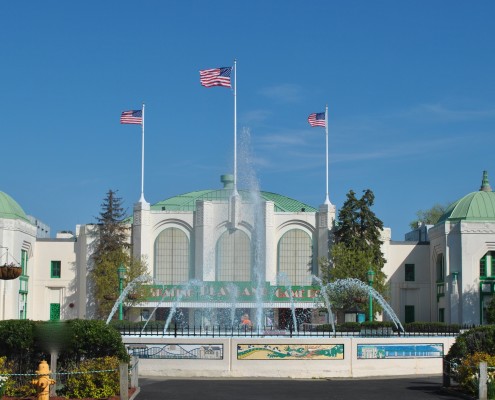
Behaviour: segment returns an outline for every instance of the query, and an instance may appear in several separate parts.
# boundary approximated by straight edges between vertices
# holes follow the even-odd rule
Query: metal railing
[[[410,332],[400,332],[391,327],[364,327],[351,329],[337,326],[335,332],[323,326],[311,324],[301,324],[297,329],[292,326],[281,329],[273,326],[255,327],[223,326],[219,325],[205,326],[181,326],[173,325],[164,330],[163,326],[157,325],[149,325],[144,328],[131,323],[121,323],[117,328],[120,332],[122,336],[141,337],[246,337],[314,337],[392,337],[396,336],[407,337],[431,337],[435,336],[450,337],[459,335],[461,329],[448,327],[438,328],[433,327],[420,330],[416,329]]]

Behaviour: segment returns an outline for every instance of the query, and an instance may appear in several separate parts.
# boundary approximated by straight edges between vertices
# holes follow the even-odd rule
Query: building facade
[[[324,204],[316,208],[279,194],[261,191],[234,190],[232,175],[222,175],[222,188],[185,193],[154,204],[139,202],[134,205],[129,237],[134,257],[145,258],[154,283],[152,297],[127,312],[126,318],[136,320],[149,318],[166,319],[171,310],[180,315],[180,321],[186,325],[224,323],[232,319],[231,309],[235,304],[236,319],[248,312],[254,320],[257,308],[271,309],[258,323],[272,322],[285,327],[294,308],[302,322],[324,322],[324,317],[317,312],[315,277],[319,275],[318,259],[328,256],[329,237],[337,212],[332,204]],[[495,198],[485,172],[480,190],[468,194],[453,204],[435,226],[423,226],[408,234],[403,242],[392,241],[390,229],[383,229],[382,236],[390,304],[402,322],[431,321],[478,324],[485,323],[484,311],[495,289]],[[67,232],[58,233],[54,239],[47,237],[49,227],[35,218],[27,216],[19,205],[7,194],[0,192],[0,265],[14,262],[22,267],[21,277],[11,280],[0,280],[0,319],[53,319],[92,318],[96,306],[89,277],[91,248],[97,229],[96,225],[78,225],[74,234]]]

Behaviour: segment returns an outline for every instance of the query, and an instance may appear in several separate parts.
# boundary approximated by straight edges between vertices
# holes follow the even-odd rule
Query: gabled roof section
[[[0,218],[7,219],[20,219],[27,222],[30,222],[27,217],[25,213],[18,203],[14,199],[4,192],[0,192]]]

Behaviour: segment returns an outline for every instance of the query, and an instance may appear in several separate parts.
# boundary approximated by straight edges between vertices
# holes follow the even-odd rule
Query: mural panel
[[[439,358],[443,357],[443,344],[424,344],[357,344],[357,359],[380,359],[403,358]]]
[[[316,345],[308,344],[239,344],[237,347],[237,359],[240,360],[344,360],[344,344],[320,344]]]
[[[127,347],[128,351],[131,356],[138,356],[139,358],[160,359],[199,359],[203,360],[207,359],[212,360],[223,360],[223,344],[176,344],[169,343],[171,344],[150,345],[152,344],[138,345],[128,345]]]

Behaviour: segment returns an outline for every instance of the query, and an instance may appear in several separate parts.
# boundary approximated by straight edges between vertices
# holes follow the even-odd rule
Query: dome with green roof
[[[463,220],[468,221],[495,221],[495,192],[493,192],[488,181],[488,175],[487,171],[483,171],[483,178],[481,187],[479,191],[470,193],[449,206],[443,216],[439,220],[438,222],[455,221],[459,221]]]
[[[215,201],[228,201],[232,194],[233,188],[233,179],[232,175],[222,175],[221,180],[224,185],[224,189],[212,190],[207,190],[195,191],[172,197],[168,199],[159,202],[151,206],[151,210],[184,211],[196,211],[196,200]],[[313,207],[301,202],[279,194],[269,192],[261,191],[260,195],[263,200],[273,202],[275,212],[316,212],[317,210]],[[238,190],[239,194],[243,201],[250,202],[250,192],[246,190]]]
[[[25,213],[18,203],[14,199],[4,192],[0,192],[0,218],[9,219],[20,219],[29,222],[29,221]]]

